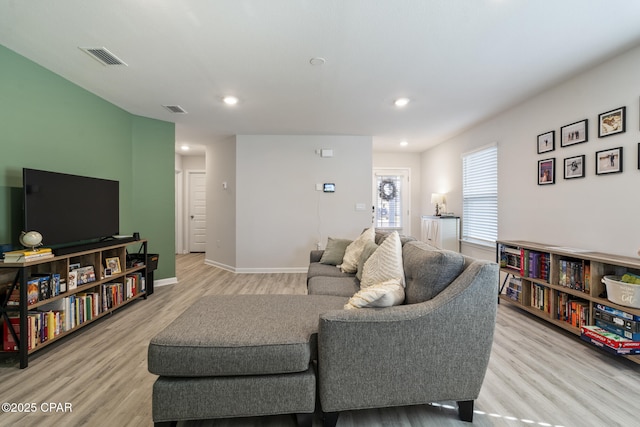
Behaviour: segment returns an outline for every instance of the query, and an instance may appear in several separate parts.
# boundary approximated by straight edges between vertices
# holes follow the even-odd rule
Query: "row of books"
[[[539,279],[549,282],[550,266],[550,254],[546,253],[522,248],[520,249],[508,247],[504,247],[501,251],[503,252],[501,263],[507,267],[518,271],[520,276]]]
[[[539,309],[547,313],[551,313],[551,289],[547,287],[533,283],[531,291],[531,306],[535,308]]]
[[[590,314],[589,303],[584,300],[577,300],[572,296],[563,292],[558,292],[556,299],[556,319],[566,322],[575,327],[581,327],[590,323]]]
[[[54,257],[54,255],[51,248],[41,248],[34,250],[20,250],[5,252],[3,259],[5,263],[16,263],[27,262],[36,260],[40,260]]]
[[[27,281],[27,301],[29,305],[57,296],[66,291],[66,281],[60,277],[60,274],[54,273],[34,273]],[[7,306],[19,306],[20,298],[20,292],[18,288],[15,288],[12,292],[7,301]]]
[[[111,282],[101,285],[101,292],[85,292],[73,294],[50,302],[41,306],[36,310],[28,311],[28,328],[27,341],[29,350],[33,349],[42,343],[55,338],[62,333],[69,331],[80,325],[97,317],[102,312],[114,308],[125,301],[145,292],[146,288],[145,279],[143,273],[134,273],[126,276],[124,283]],[[17,351],[18,347],[6,323],[3,321],[3,351]],[[15,332],[20,337],[19,316],[9,318]]]
[[[510,277],[508,285],[506,289],[506,296],[515,301],[522,303],[522,282],[521,278],[515,277]]]
[[[40,307],[36,310],[28,311],[27,316],[28,329],[27,334],[27,344],[29,350],[34,349],[40,344],[53,339],[63,333],[71,330],[81,324],[91,320],[100,314],[99,303],[101,294],[95,293],[85,293],[73,294]],[[18,347],[6,323],[3,324],[3,351],[17,351]],[[21,334],[18,316],[8,318],[20,340]]]
[[[560,286],[567,287],[571,289],[575,289],[586,293],[590,293],[590,265],[588,261],[576,261],[561,259],[558,264],[558,273],[559,271],[558,283]]]

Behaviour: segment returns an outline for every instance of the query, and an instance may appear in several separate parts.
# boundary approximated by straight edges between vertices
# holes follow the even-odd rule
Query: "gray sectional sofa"
[[[497,303],[498,267],[495,263],[473,259],[454,252],[440,250],[411,238],[403,238],[402,255],[406,287],[404,303],[393,307],[345,310],[343,306],[359,288],[359,275],[342,273],[336,266],[320,263],[323,251],[311,251],[307,282],[309,295],[231,295],[205,297],[150,341],[149,349],[149,371],[159,376],[153,389],[153,418],[156,425],[184,420],[268,415],[279,413],[296,413],[300,424],[311,426],[311,416],[319,403],[326,425],[335,425],[340,411],[422,404],[441,401],[458,401],[460,419],[472,422],[474,401],[478,396],[486,371],[493,338]],[[377,232],[375,241],[382,242],[387,236]]]

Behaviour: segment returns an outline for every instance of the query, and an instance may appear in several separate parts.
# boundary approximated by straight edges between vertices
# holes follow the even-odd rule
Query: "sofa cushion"
[[[359,290],[360,286],[359,281],[354,277],[335,277],[317,276],[309,279],[307,285],[308,295],[330,295],[344,297],[348,298],[352,296]]]
[[[400,284],[404,286],[404,275],[402,255],[402,248],[398,233],[393,231],[382,243],[369,258],[364,264],[362,278],[360,285],[361,289],[393,279],[397,279]]]
[[[342,310],[346,298],[320,295],[208,295],[201,298],[151,340],[148,350],[148,368],[151,373],[164,376],[193,377],[272,374],[307,371],[310,362],[317,357],[317,333],[320,314],[332,310]]]
[[[372,285],[362,289],[352,296],[344,307],[346,309],[353,309],[371,307],[389,307],[403,303],[405,297],[404,290],[397,279],[392,279],[382,283]]]
[[[430,300],[443,290],[461,274],[465,267],[465,259],[463,255],[452,251],[436,249],[422,242],[408,242],[403,248],[403,255],[406,283],[405,293],[406,295],[405,304],[412,304]]]
[[[375,233],[375,238],[374,240],[376,244],[380,245],[388,236],[392,234],[392,232],[387,230],[376,230]],[[408,242],[412,241],[416,241],[415,237],[403,235],[399,235],[402,246]]]
[[[347,246],[352,243],[352,240],[344,239],[336,239],[329,236],[326,247],[324,251],[320,260],[320,263],[324,264],[335,265],[340,265],[343,260]]]
[[[347,246],[341,266],[342,271],[346,273],[356,273],[359,260],[365,245],[368,242],[374,242],[375,232],[375,228],[372,227],[367,229],[355,240]]]
[[[351,278],[355,276],[352,274],[343,273],[339,267],[332,265],[317,263],[310,263],[308,269],[307,278],[309,279],[312,277],[320,276],[333,277],[342,277]]]

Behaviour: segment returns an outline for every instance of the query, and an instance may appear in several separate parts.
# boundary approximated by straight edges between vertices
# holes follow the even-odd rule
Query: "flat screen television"
[[[24,231],[36,231],[42,234],[44,247],[68,246],[77,243],[96,241],[119,234],[119,182],[111,180],[24,168],[23,172],[24,214]]]

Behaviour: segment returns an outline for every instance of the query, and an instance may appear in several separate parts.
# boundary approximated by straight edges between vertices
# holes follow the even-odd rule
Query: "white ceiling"
[[[263,134],[372,135],[376,151],[423,151],[584,69],[597,64],[640,43],[640,1],[622,0],[129,0],[0,0],[0,43],[133,114],[176,122],[176,145],[186,143],[197,147],[232,134]],[[78,47],[105,47],[129,65],[105,67]],[[221,97],[230,94],[239,97],[239,104],[231,108],[221,103]],[[171,114],[162,105],[181,105],[189,114]],[[397,97],[409,97],[411,104],[400,110],[392,104]],[[311,57],[325,57],[326,64],[312,67]],[[405,138],[410,144],[403,149],[398,143]]]

